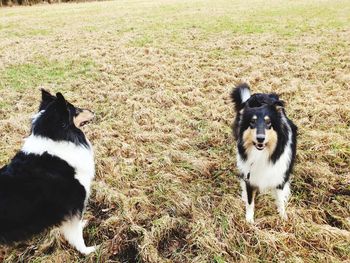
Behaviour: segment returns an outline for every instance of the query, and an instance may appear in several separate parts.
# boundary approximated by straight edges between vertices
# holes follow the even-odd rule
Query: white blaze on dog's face
[[[75,110],[76,110],[75,114],[73,118],[74,125],[79,128],[83,126],[89,122],[94,118],[94,113],[89,110],[85,109],[76,108]]]
[[[243,140],[243,145],[248,154],[255,148],[260,151],[266,149],[268,150],[270,155],[273,153],[276,147],[278,138],[275,126],[277,125],[276,120],[275,122],[277,112],[270,108],[265,106],[263,107],[252,108],[245,110],[248,112],[242,112],[242,128],[244,129],[242,138]]]

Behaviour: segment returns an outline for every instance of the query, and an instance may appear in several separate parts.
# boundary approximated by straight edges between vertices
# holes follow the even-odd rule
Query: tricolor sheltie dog
[[[87,247],[83,239],[84,222],[82,216],[90,191],[90,185],[94,176],[94,163],[93,150],[91,145],[80,128],[92,119],[94,115],[91,111],[75,107],[64,99],[60,92],[54,96],[42,89],[42,99],[38,113],[33,117],[30,137],[26,138],[23,147],[14,157],[9,164],[0,169],[0,244],[10,244],[16,241],[22,241],[52,226],[58,226],[65,239],[81,253],[86,254],[93,252],[96,247]]]
[[[274,196],[278,211],[280,215],[283,219],[287,218],[285,208],[290,192],[290,176],[294,162],[296,153],[296,146],[297,128],[292,121],[287,118],[284,108],[284,102],[280,100],[277,94],[264,94],[258,93],[251,95],[249,86],[246,84],[240,84],[231,92],[231,97],[235,105],[236,117],[233,126],[233,131],[237,144],[237,164],[240,174],[240,179],[242,191],[242,198],[246,204],[246,220],[251,223],[254,222],[254,200],[258,192],[264,192],[270,190]]]

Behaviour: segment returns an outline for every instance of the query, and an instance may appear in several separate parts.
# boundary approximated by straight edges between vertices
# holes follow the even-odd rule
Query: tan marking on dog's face
[[[266,146],[269,152],[270,156],[271,156],[275,149],[277,145],[277,140],[278,140],[276,131],[271,127],[270,129],[265,129],[266,136],[267,140],[266,142]]]
[[[78,128],[83,126],[88,122],[94,118],[94,113],[89,110],[85,110],[84,108],[78,115],[73,118],[73,121],[76,127],[78,127]]]
[[[252,149],[252,147],[255,147],[253,143],[254,142],[254,138],[256,138],[256,129],[251,129],[249,126],[243,133],[243,146],[245,149],[247,154],[249,154]]]

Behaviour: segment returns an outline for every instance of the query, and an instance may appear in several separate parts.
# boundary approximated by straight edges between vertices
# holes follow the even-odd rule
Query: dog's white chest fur
[[[237,151],[237,165],[240,172],[246,176],[250,173],[249,183],[254,186],[259,188],[260,192],[274,188],[283,183],[285,174],[289,166],[291,159],[292,155],[291,142],[291,134],[290,136],[285,149],[283,153],[278,160],[274,163],[271,162],[269,158],[269,152],[265,149],[260,151],[255,148],[249,153],[247,160],[244,161],[241,157]]]
[[[75,177],[86,190],[86,201],[90,193],[90,189],[91,183],[94,177],[95,172],[94,161],[94,157],[92,147],[88,141],[90,147],[79,146],[71,142],[59,141],[59,142],[46,138],[39,136],[32,135],[26,138],[22,150],[24,153],[28,153],[36,154],[40,155],[46,152],[54,156],[56,156],[67,162],[67,163],[75,169]]]

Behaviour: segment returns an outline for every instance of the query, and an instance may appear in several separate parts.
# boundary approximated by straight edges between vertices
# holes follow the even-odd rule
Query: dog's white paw
[[[250,224],[254,224],[254,219],[246,219],[246,222]]]
[[[282,205],[278,206],[278,210],[277,208],[280,217],[282,220],[286,220],[288,219],[286,211],[284,206]]]
[[[248,215],[246,215],[246,219],[247,223],[253,224],[254,222],[254,218],[252,216]]]
[[[288,217],[286,212],[284,210],[283,212],[279,212],[280,218],[285,221],[286,220],[288,220]]]
[[[245,217],[247,222],[252,224],[253,222],[254,224],[254,207],[253,205],[249,205],[246,209],[246,212]]]
[[[86,247],[80,250],[81,253],[85,255],[88,255],[96,251],[97,247],[98,246],[89,246],[91,247]]]

